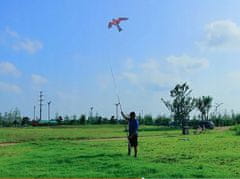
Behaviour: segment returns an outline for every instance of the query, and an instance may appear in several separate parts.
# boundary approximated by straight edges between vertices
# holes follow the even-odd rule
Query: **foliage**
[[[238,135],[239,137],[240,133],[240,125],[237,125],[233,127],[232,126],[231,130],[235,131],[236,135]]]
[[[79,124],[84,125],[86,124],[86,116],[85,115],[81,115],[79,119]]]
[[[187,128],[184,126],[187,126],[188,121],[190,118],[190,113],[195,107],[195,99],[192,97],[190,95],[192,91],[190,90],[188,85],[185,83],[183,84],[177,84],[174,89],[170,91],[170,95],[173,99],[173,101],[172,102],[162,99],[162,100],[165,105],[173,115],[175,121],[178,123],[182,125],[183,133],[183,134],[187,134]]]
[[[171,120],[171,118],[164,116],[159,116],[161,115],[157,116],[157,117],[154,122],[154,124],[159,126],[160,125],[164,126],[168,126]]]
[[[212,102],[213,98],[209,96],[203,96],[197,99],[196,100],[196,108],[200,111],[201,115],[201,119],[204,120],[208,120],[209,118],[209,113],[212,106]]]
[[[153,119],[151,115],[145,115],[143,120],[145,125],[153,125]]]
[[[117,124],[117,118],[116,120],[114,116],[112,116],[110,120],[110,124]]]
[[[0,118],[0,124],[5,127],[16,126],[20,126],[22,121],[20,110],[18,108],[14,108],[16,109],[9,111],[11,112],[5,112],[3,116],[1,113]]]

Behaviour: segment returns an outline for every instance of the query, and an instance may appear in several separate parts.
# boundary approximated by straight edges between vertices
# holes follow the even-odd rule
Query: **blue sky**
[[[52,117],[57,112],[62,115],[88,114],[90,106],[94,106],[94,111],[105,116],[109,116],[115,112],[114,104],[117,100],[109,66],[111,62],[115,76],[122,104],[126,112],[133,111],[156,115],[168,112],[161,102],[161,98],[169,98],[169,90],[173,88],[175,84],[187,81],[193,90],[193,96],[211,95],[217,103],[223,102],[222,110],[234,110],[239,113],[240,67],[240,2],[236,0],[203,0],[199,1],[185,0],[170,0],[166,1],[154,0],[64,0],[37,0],[33,1],[27,0],[2,0],[0,9],[0,112],[5,112],[17,107],[21,110],[23,115],[32,116],[33,106],[38,104],[38,95],[40,90],[44,91],[46,101],[52,101]],[[107,29],[107,22],[115,17],[129,17],[129,20],[121,24],[123,31],[119,33],[116,29]],[[45,104],[44,109],[44,116],[46,117],[47,108]]]

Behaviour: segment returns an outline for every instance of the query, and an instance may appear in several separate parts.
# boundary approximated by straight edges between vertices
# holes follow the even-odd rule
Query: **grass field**
[[[213,177],[217,178],[222,177],[240,177],[240,136],[235,135],[235,133],[225,128],[221,128],[198,135],[192,133],[188,136],[181,135],[181,131],[160,127],[147,127],[141,126],[139,134],[139,154],[138,158],[131,157],[127,156],[127,145],[126,134],[124,131],[124,126],[118,125],[101,125],[95,126],[90,126],[59,127],[23,128],[0,128],[0,177],[102,177],[143,177],[147,178],[172,177]]]

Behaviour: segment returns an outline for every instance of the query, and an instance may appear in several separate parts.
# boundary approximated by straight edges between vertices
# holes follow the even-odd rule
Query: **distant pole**
[[[50,120],[50,109],[51,101],[50,101],[46,104],[48,104],[48,120]]]
[[[117,103],[115,104],[116,108],[116,120],[118,120],[118,107],[120,104],[121,103]]]
[[[33,118],[35,122],[36,118],[36,106],[34,104],[34,118]]]
[[[223,103],[216,103],[215,108],[215,115],[217,115],[218,109],[222,104],[223,106]]]
[[[39,95],[40,99],[39,102],[40,100],[40,122],[42,119],[42,113],[43,99],[43,93],[44,92],[40,91],[40,97]]]
[[[90,119],[92,119],[93,115],[93,107],[90,107]]]

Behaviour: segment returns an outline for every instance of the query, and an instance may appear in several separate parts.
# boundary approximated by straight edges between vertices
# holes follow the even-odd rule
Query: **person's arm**
[[[126,120],[129,120],[129,116],[128,118],[123,112],[122,110],[121,113],[122,117]]]

